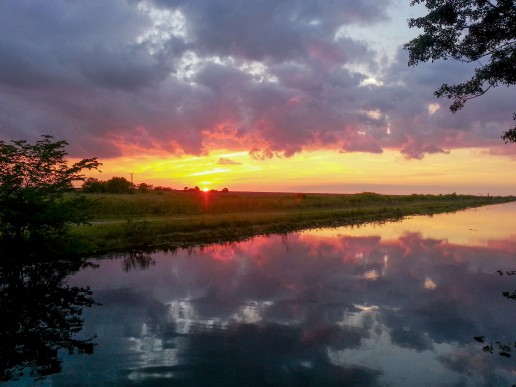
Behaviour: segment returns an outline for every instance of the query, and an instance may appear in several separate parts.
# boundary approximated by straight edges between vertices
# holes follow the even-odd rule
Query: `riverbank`
[[[280,234],[311,228],[334,227],[375,222],[395,221],[411,215],[427,215],[456,211],[479,206],[515,201],[516,197],[500,197],[457,195],[381,195],[373,193],[365,193],[350,195],[317,194],[261,193],[238,192],[234,193],[210,192],[152,192],[144,194],[110,195],[86,195],[95,202],[91,210],[93,218],[90,224],[72,228],[71,235],[74,242],[74,251],[80,255],[89,255],[142,250],[165,249],[217,243],[240,241],[257,235]]]

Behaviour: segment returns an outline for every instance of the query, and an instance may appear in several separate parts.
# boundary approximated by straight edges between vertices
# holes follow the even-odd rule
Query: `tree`
[[[461,109],[467,101],[485,94],[489,89],[502,85],[509,87],[516,84],[516,4],[513,0],[412,0],[411,5],[424,3],[429,12],[423,17],[409,19],[408,23],[411,28],[422,28],[424,32],[403,46],[409,53],[409,66],[415,66],[421,62],[452,59],[468,63],[478,63],[472,78],[464,83],[453,85],[444,84],[434,93],[438,97],[446,97],[454,100],[449,109],[454,113]],[[516,126],[503,133],[502,139],[506,142],[516,142]],[[516,112],[512,118],[516,121]]]
[[[154,187],[150,184],[144,183],[140,183],[137,187],[138,192],[143,193],[145,193],[151,191],[153,188]]]
[[[84,193],[106,193],[107,191],[107,187],[106,182],[98,180],[98,179],[90,177],[90,178],[85,179],[85,180],[82,186],[82,189]]]
[[[63,194],[73,188],[72,183],[76,181],[83,181],[86,177],[81,173],[85,169],[98,169],[100,164],[96,158],[84,159],[70,166],[64,158],[67,154],[64,148],[68,145],[66,141],[53,141],[53,136],[45,135],[33,145],[24,140],[13,141],[9,144],[0,140],[0,235],[2,239],[15,240],[43,240],[62,236],[67,226],[71,223],[83,223],[87,217],[86,207],[87,203],[83,197],[64,198]]]
[[[133,183],[132,183],[123,177],[114,177],[112,178],[106,182],[106,189],[108,193],[119,194],[130,193],[134,193],[134,187]]]

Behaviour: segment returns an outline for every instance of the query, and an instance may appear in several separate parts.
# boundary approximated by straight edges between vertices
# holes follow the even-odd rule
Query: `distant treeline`
[[[154,187],[153,185],[145,183],[134,184],[123,177],[114,177],[106,181],[101,180],[94,178],[87,178],[84,182],[81,188],[84,193],[106,193],[115,194],[138,193],[145,193],[151,191],[162,191],[169,192],[174,191],[197,192],[201,192],[200,188],[197,186],[193,188],[185,187],[181,190],[175,189],[168,187],[158,186]],[[228,188],[223,188],[220,192],[229,192]],[[213,189],[209,192],[219,192]]]

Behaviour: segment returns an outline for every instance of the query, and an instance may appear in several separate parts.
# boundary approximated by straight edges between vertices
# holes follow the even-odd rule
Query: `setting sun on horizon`
[[[502,86],[470,101],[454,115],[449,110],[451,101],[433,94],[443,83],[458,84],[474,75],[475,65],[452,60],[438,60],[409,67],[409,53],[402,47],[422,31],[408,26],[407,20],[427,13],[422,3],[410,7],[409,1],[359,2],[340,1],[304,2],[288,0],[272,3],[221,1],[138,1],[74,3],[70,2],[7,1],[0,4],[0,54],[2,59],[0,82],[0,140],[7,141],[23,139],[33,143],[45,133],[67,141],[70,160],[98,157],[103,173],[91,172],[87,175],[104,181],[116,176],[142,183],[178,189],[195,186],[210,190],[350,193],[368,191],[383,193],[425,193],[514,194],[516,190],[516,143],[505,144],[500,136],[514,124],[512,119],[516,90]]]
[[[141,156],[137,158],[119,158],[103,160],[102,173],[93,170],[87,175],[102,180],[117,176],[129,179],[131,170],[135,184],[144,183],[181,190],[185,187],[199,187],[203,190],[220,190],[226,188],[235,191],[345,193],[352,193],[368,191],[390,194],[430,193],[434,194],[453,192],[480,195],[510,195],[515,193],[516,175],[500,174],[507,166],[506,157],[489,155],[488,150],[476,149],[461,149],[448,154],[427,155],[424,160],[407,160],[394,151],[386,151],[381,154],[339,153],[331,150],[304,152],[285,158],[274,158],[263,160],[255,160],[246,152],[213,151],[209,155],[193,157]]]

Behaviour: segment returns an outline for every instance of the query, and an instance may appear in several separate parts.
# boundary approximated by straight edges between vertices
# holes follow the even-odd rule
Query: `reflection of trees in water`
[[[152,254],[157,253],[165,253],[174,256],[181,250],[186,252],[187,256],[193,256],[199,253],[201,254],[209,251],[211,247],[222,248],[220,247],[228,248],[237,246],[237,243],[233,242],[226,243],[214,244],[203,246],[190,246],[182,248],[174,247],[165,247],[157,249],[138,250],[134,250],[126,254],[120,254],[111,256],[111,258],[117,259],[121,259],[122,265],[122,269],[127,272],[133,270],[145,270],[155,265],[156,261],[152,258]],[[282,240],[288,250],[289,250],[288,241],[286,234],[282,236]]]
[[[12,264],[0,267],[0,309],[2,313],[2,320],[0,326],[0,380],[8,380],[22,376],[28,368],[32,377],[42,377],[61,371],[61,361],[58,357],[58,350],[65,347],[69,352],[92,353],[95,344],[91,340],[79,340],[72,337],[82,330],[83,321],[80,316],[84,307],[92,306],[94,302],[91,296],[92,292],[87,288],[71,287],[66,284],[65,277],[79,270],[83,263],[58,262],[18,265]]]
[[[500,356],[509,357],[511,357],[511,351],[512,343],[508,342],[507,343],[501,342],[498,341],[493,344],[492,342],[488,344],[486,344],[486,340],[485,336],[477,336],[473,338],[479,342],[486,345],[482,348],[484,352],[494,353],[495,349],[495,347]],[[514,346],[516,349],[516,343],[515,341]]]
[[[506,291],[502,292],[502,295],[507,298],[509,299],[516,300],[516,290],[511,292],[510,291]],[[510,270],[512,271],[507,271],[505,272],[506,275],[510,276],[512,275],[516,275],[516,270]],[[500,270],[496,271],[501,275],[503,275],[504,274],[504,272]]]
[[[131,270],[135,270],[139,269],[141,270],[145,270],[155,265],[155,261],[152,258],[150,254],[142,251],[133,251],[128,254],[122,255],[122,264],[123,270],[127,272]]]
[[[516,341],[512,342],[499,342],[501,341],[491,342],[487,343],[485,336],[475,336],[474,338],[478,343],[487,344],[482,347],[484,352],[494,353],[495,349],[500,356],[507,357],[511,357],[512,353],[512,348],[516,348]],[[516,290],[512,292],[508,291],[501,292],[505,298],[516,300]],[[509,276],[516,275],[516,270],[507,271],[497,270],[497,273],[502,276],[505,274]]]
[[[510,299],[516,300],[516,290],[512,292],[512,293],[508,291],[504,292],[502,292],[502,295],[507,298]]]

